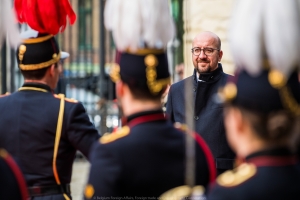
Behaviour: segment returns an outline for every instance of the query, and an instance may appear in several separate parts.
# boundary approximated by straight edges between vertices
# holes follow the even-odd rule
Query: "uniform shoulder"
[[[5,97],[11,95],[9,94],[11,93],[7,92],[4,94],[0,95],[0,98]]]
[[[4,159],[8,157],[8,154],[6,150],[1,148],[0,149],[0,158]]]
[[[60,94],[55,94],[53,95],[55,98],[62,99],[60,98],[64,97],[64,99],[66,100],[65,101],[73,103],[78,103],[78,101],[72,98],[66,98],[64,95]]]
[[[186,132],[188,128],[186,124],[178,123],[180,122],[176,122],[175,121],[174,126],[177,130],[183,131],[181,132]]]
[[[121,129],[113,133],[104,134],[99,140],[99,141],[101,144],[105,144],[110,143],[126,136],[129,135],[130,131],[130,130],[129,126],[123,126]]]
[[[228,171],[220,175],[217,179],[217,183],[221,186],[226,187],[230,187],[237,186],[244,182],[245,182],[255,175],[257,171],[257,169],[255,165],[250,163],[244,163],[237,168],[233,170]]]

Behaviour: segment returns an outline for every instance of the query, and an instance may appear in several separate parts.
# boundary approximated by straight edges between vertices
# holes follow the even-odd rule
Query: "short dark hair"
[[[276,111],[267,113],[254,110],[247,109],[243,107],[239,106],[234,106],[230,105],[229,107],[233,107],[238,108],[241,112],[244,118],[248,120],[253,130],[257,136],[267,142],[274,144],[279,144],[283,142],[288,141],[296,134],[300,131],[298,124],[300,123],[299,118],[294,116],[293,114],[287,111],[283,110]]]
[[[138,84],[128,83],[125,82],[125,84],[127,84],[132,94],[135,99],[144,100],[151,100],[156,101],[161,100],[162,96],[165,91],[167,87],[166,85],[161,91],[156,94],[151,93],[147,86],[146,86],[142,83]]]
[[[217,48],[220,49],[221,49],[221,41],[219,37],[217,37]]]
[[[25,79],[38,80],[42,79],[45,75],[47,71],[51,66],[50,64],[50,66],[36,70],[20,70]],[[58,67],[58,63],[54,63],[56,69]]]

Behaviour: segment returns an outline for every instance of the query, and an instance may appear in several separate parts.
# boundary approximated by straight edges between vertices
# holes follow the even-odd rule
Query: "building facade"
[[[221,62],[223,65],[223,69],[226,73],[233,74],[234,70],[234,66],[229,48],[229,45],[227,35],[231,15],[235,0],[183,0],[183,21],[184,23],[183,48],[185,68],[185,77],[190,76],[193,72],[194,67],[192,61],[192,55],[191,50],[192,46],[192,42],[195,36],[199,33],[203,31],[210,31],[216,33],[220,38],[222,43],[223,57]]]

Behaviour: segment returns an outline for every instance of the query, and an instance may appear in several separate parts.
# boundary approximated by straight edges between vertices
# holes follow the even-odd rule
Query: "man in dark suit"
[[[53,35],[44,34],[40,34],[36,37],[27,39],[17,48],[16,54],[19,67],[24,78],[24,84],[18,91],[0,98],[0,125],[2,130],[0,134],[1,145],[13,156],[23,173],[27,183],[29,194],[33,199],[66,199],[70,198],[70,185],[72,170],[72,166],[76,151],[80,150],[84,155],[88,157],[92,145],[99,137],[98,132],[90,121],[88,116],[82,104],[74,100],[65,98],[64,95],[57,95],[53,94],[53,90],[56,86],[62,69],[58,63],[61,57],[61,52],[57,43]]]
[[[234,159],[234,155],[227,143],[223,121],[223,107],[215,101],[214,96],[220,86],[226,82],[228,75],[224,73],[220,62],[222,58],[223,53],[221,49],[221,42],[218,36],[211,32],[202,32],[193,39],[192,57],[194,66],[195,67],[193,75],[183,80],[172,85],[169,90],[166,113],[173,122],[177,122],[184,123],[186,118],[185,113],[185,104],[189,103],[194,105],[194,112],[189,114],[194,115],[195,131],[201,135],[207,143],[211,150],[215,158],[216,166],[218,174],[233,168]],[[185,92],[186,84],[190,84],[190,89],[193,90],[193,97],[186,97]]]

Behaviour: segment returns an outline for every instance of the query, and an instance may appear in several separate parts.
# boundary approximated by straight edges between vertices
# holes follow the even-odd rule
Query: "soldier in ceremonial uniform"
[[[112,196],[117,197],[157,197],[164,192],[172,188],[179,186],[184,185],[185,157],[185,135],[180,126],[174,127],[171,121],[166,118],[161,107],[161,97],[166,87],[170,77],[167,64],[166,56],[164,52],[153,51],[149,50],[146,54],[142,54],[122,53],[120,64],[120,74],[114,74],[113,76],[116,83],[116,92],[121,104],[124,115],[127,117],[127,125],[115,133],[104,136],[99,140],[99,143],[94,146],[91,158],[92,165],[87,186],[85,192],[85,198],[90,199],[101,197],[108,197]],[[201,144],[196,146],[196,173],[195,180],[197,185],[202,185],[207,188],[209,182],[214,179],[215,169],[212,154],[203,140],[199,137]],[[155,73],[157,78],[150,80],[150,73]],[[147,86],[147,81],[151,81],[154,87]]]
[[[225,115],[225,124],[229,143],[238,156],[239,166],[232,171],[226,172],[218,177],[216,184],[209,193],[208,200],[265,200],[300,199],[300,164],[295,152],[300,132],[300,90],[297,76],[300,66],[300,9],[300,2],[295,0],[286,1],[250,0],[240,0],[234,13],[229,37],[233,55],[238,68],[235,77],[231,79],[219,93],[220,100],[226,102]],[[286,22],[282,27],[280,22]],[[247,39],[240,37],[247,35]]]
[[[146,19],[141,17],[135,20],[130,19],[123,15],[118,19],[112,19],[110,15],[105,15],[107,24],[111,22],[118,26],[112,28],[114,37],[118,48],[121,52],[120,63],[114,65],[110,76],[116,84],[116,95],[127,121],[119,131],[103,136],[93,147],[91,158],[91,167],[88,181],[85,190],[85,199],[109,198],[116,197],[135,199],[141,198],[156,199],[165,192],[175,187],[185,185],[186,154],[185,147],[186,133],[182,131],[183,125],[174,126],[172,122],[165,117],[162,108],[161,99],[170,81],[166,51],[162,48],[157,48],[154,44],[166,44],[170,37],[164,37],[172,28],[168,29],[171,22],[168,10],[168,0],[148,1],[149,4],[143,5],[142,1],[107,1],[106,14],[115,13],[114,9],[124,9],[131,5],[131,10],[126,12],[136,16],[146,7],[151,15]],[[206,188],[210,182],[214,180],[216,172],[212,155],[203,139],[197,134],[190,132],[195,149],[195,184]],[[139,26],[139,19],[141,24],[152,24],[147,22],[151,20],[158,28],[147,32],[149,38],[154,39],[150,41],[143,36],[145,29],[141,29],[141,35],[130,37],[134,34],[119,29],[119,23],[128,20],[135,26]],[[156,21],[152,18],[155,10],[162,14]],[[144,48],[138,45],[140,39],[145,43]],[[166,31],[160,35],[162,28]],[[134,42],[126,41],[133,38]]]
[[[82,104],[76,100],[65,98],[64,95],[57,95],[52,92],[56,87],[62,68],[58,63],[61,57],[61,52],[54,36],[49,34],[39,34],[36,38],[25,39],[17,48],[16,55],[19,67],[24,78],[24,84],[18,91],[4,97],[0,98],[0,112],[3,113],[0,117],[0,123],[2,130],[0,134],[0,139],[3,146],[14,158],[24,174],[27,183],[29,194],[33,199],[70,199],[70,185],[73,161],[77,150],[81,151],[88,158],[92,144],[99,138],[99,134],[90,120]]]

